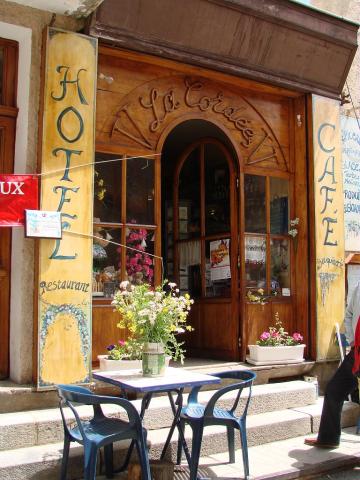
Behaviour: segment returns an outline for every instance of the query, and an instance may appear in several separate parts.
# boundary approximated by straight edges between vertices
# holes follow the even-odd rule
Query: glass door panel
[[[206,290],[206,297],[231,297],[231,274],[230,261],[231,257],[230,252],[230,238],[225,238],[220,240],[207,240],[205,244],[205,253],[206,263],[205,268]]]
[[[246,174],[244,182],[245,214],[245,231],[249,233],[266,233],[266,177],[255,175],[250,175]]]
[[[227,160],[225,154],[217,145],[211,144],[206,144],[204,157],[205,159],[205,203],[206,207],[205,218],[205,234],[210,235],[230,231],[230,207],[229,190],[230,186],[229,179],[229,169]]]
[[[153,159],[135,157],[127,159],[127,179],[126,214],[127,222],[141,224],[150,225],[154,225],[154,163]]]
[[[201,205],[200,174],[200,149],[196,148],[189,154],[182,167],[179,178],[178,201],[178,227],[179,239],[182,240],[188,239],[200,236],[201,230],[200,213]]]
[[[122,156],[101,153],[97,152],[95,156],[94,189],[94,223],[121,223],[121,192],[122,170],[122,161],[118,159]],[[115,160],[112,162],[107,162],[110,160]]]
[[[273,294],[282,293],[284,292],[283,288],[290,288],[290,255],[289,240],[285,238],[279,239],[273,238],[270,240],[271,258],[271,289]]]
[[[246,278],[245,282],[246,288],[251,289],[266,289],[266,236],[254,236],[246,235],[245,240],[245,274]]]
[[[288,208],[289,204],[289,184],[288,180],[279,178],[271,177],[270,180],[270,234],[279,234],[284,235],[288,233],[288,226],[289,212]]]

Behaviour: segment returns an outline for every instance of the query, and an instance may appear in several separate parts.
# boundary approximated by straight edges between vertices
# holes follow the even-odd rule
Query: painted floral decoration
[[[122,315],[117,326],[122,329],[126,328],[137,341],[141,343],[154,342],[163,344],[165,349],[165,353],[170,356],[175,360],[179,359],[183,361],[185,351],[183,347],[184,342],[179,342],[178,335],[186,331],[193,331],[192,327],[186,324],[188,315],[193,301],[188,294],[180,295],[175,283],[170,283],[166,281],[160,286],[153,288],[148,284],[132,285],[128,280],[120,283],[120,289],[115,295],[112,303],[117,311]]]

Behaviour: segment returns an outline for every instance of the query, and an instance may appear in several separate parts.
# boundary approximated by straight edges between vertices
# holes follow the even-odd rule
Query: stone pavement
[[[304,437],[298,437],[252,447],[249,448],[250,473],[252,480],[289,480],[301,478],[314,478],[321,475],[319,480],[360,480],[360,470],[354,467],[360,467],[360,436],[355,435],[355,427],[343,429],[341,447],[334,450],[326,450],[318,449],[304,445]],[[199,475],[204,479],[233,480],[239,480],[244,479],[240,449],[236,453],[236,464],[227,464],[227,455],[223,453],[201,458],[200,463]],[[188,469],[184,465],[175,468],[175,480],[188,480]],[[127,475],[117,475],[116,479],[126,479]],[[348,470],[347,472],[335,473],[338,469]]]

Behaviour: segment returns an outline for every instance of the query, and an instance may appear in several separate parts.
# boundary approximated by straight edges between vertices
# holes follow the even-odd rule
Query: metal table
[[[161,377],[143,377],[139,370],[93,372],[93,377],[98,380],[111,384],[120,388],[122,396],[126,397],[131,392],[144,394],[141,405],[140,417],[142,421],[146,411],[150,404],[153,394],[158,393],[167,393],[174,417],[171,427],[161,454],[161,459],[163,459],[169,446],[175,428],[178,428],[179,437],[183,447],[187,461],[190,467],[190,453],[185,439],[184,432],[180,424],[180,415],[183,404],[183,392],[185,388],[220,383],[220,378],[179,368],[168,367],[165,376]],[[126,459],[120,470],[126,469],[130,459],[133,447],[133,443],[129,449]],[[173,394],[177,395],[175,401]]]

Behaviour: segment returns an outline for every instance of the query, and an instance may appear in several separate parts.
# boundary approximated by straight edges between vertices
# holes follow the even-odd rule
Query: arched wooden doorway
[[[200,139],[187,146],[177,157],[172,174],[172,198],[165,194],[164,214],[166,218],[164,236],[164,250],[166,276],[176,281],[181,293],[188,292],[196,300],[190,315],[190,321],[195,330],[187,335],[186,344],[189,355],[233,360],[238,358],[239,318],[238,285],[238,222],[237,173],[234,160],[229,149],[218,139],[209,137]]]

